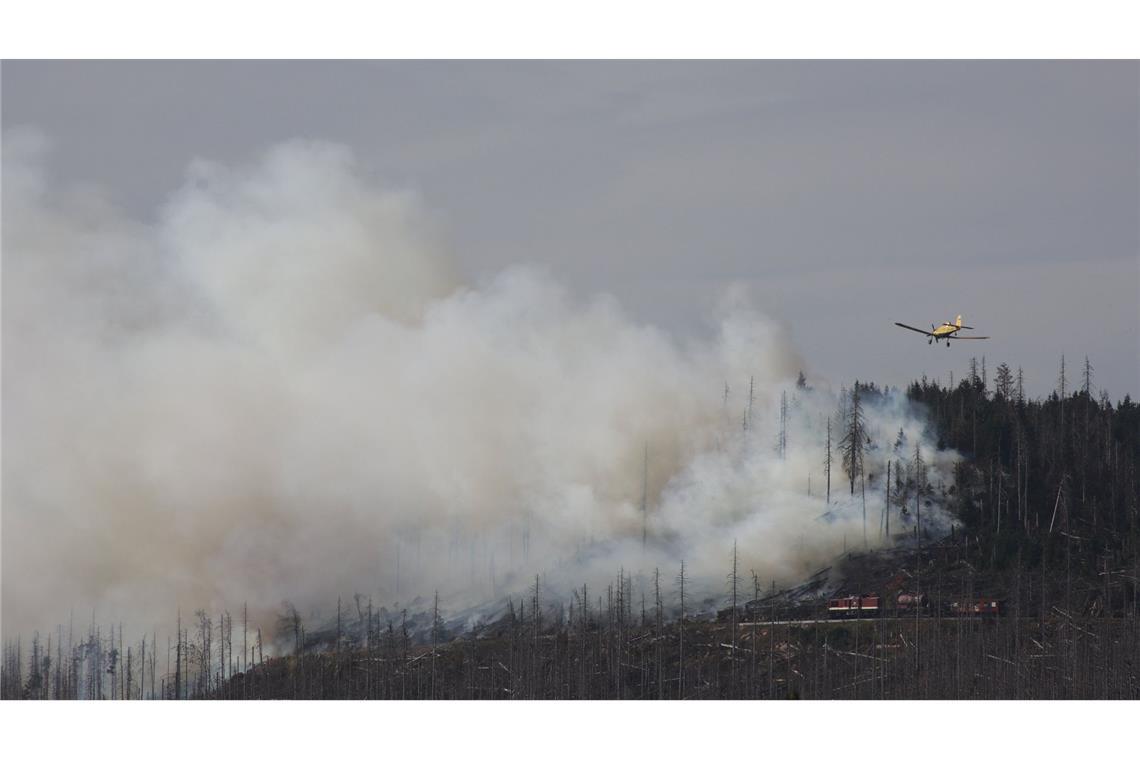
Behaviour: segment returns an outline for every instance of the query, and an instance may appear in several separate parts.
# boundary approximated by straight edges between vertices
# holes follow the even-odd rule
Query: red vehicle
[[[1000,600],[988,598],[980,598],[971,602],[955,601],[951,603],[950,608],[951,613],[956,615],[975,616],[995,616],[1001,613],[1003,605]]]
[[[828,602],[828,610],[830,618],[854,618],[879,616],[881,607],[879,595],[871,595],[857,595],[833,598]]]

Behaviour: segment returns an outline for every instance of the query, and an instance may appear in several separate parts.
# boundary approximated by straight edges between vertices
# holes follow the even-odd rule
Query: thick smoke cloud
[[[553,595],[574,585],[605,583],[621,570],[645,576],[657,565],[670,579],[683,558],[697,587],[719,594],[735,540],[742,572],[785,583],[865,540],[861,487],[852,499],[835,455],[831,505],[824,502],[823,461],[828,417],[839,440],[836,393],[795,387],[803,362],[778,326],[736,297],[727,297],[713,338],[686,342],[631,319],[611,297],[575,298],[544,273],[519,267],[477,283],[462,283],[414,195],[386,188],[361,171],[345,147],[305,141],[278,145],[250,166],[192,165],[184,185],[146,222],[124,217],[98,188],[55,184],[46,172],[46,143],[33,132],[5,134],[3,165],[3,616],[7,632],[52,626],[73,610],[148,626],[199,606],[271,614],[285,598],[311,612],[358,591],[391,606],[438,589],[453,608],[522,592],[538,573]],[[955,456],[926,441],[921,416],[895,395],[867,405],[867,545],[879,544],[886,459],[911,459],[917,442],[930,463],[932,522]],[[776,452],[781,394],[788,399],[786,454]],[[891,449],[901,429],[909,449]]]

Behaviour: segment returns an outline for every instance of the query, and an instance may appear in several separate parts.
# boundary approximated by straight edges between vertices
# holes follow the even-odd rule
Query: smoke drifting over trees
[[[819,377],[796,384],[803,363],[778,326],[738,299],[727,299],[711,338],[687,342],[630,319],[611,297],[576,298],[542,272],[514,268],[481,282],[463,283],[414,195],[386,188],[359,170],[347,148],[299,141],[274,147],[252,165],[230,167],[202,161],[190,167],[185,183],[147,220],[126,218],[99,188],[56,184],[45,169],[47,145],[34,133],[10,133],[4,141],[3,616],[6,632],[48,630],[75,608],[146,629],[175,610],[249,608],[250,625],[268,630],[283,598],[303,610],[358,591],[391,603],[439,590],[449,608],[541,585],[543,597],[570,599],[572,584],[600,586],[620,568],[642,578],[685,561],[686,594],[723,586],[725,555],[738,543],[740,575],[785,581],[856,540],[881,541],[887,460],[913,458],[917,445],[927,466],[922,524],[940,530],[940,504],[958,456],[931,443],[921,413],[904,396],[858,387],[858,487],[824,490],[829,422],[834,446],[852,424]],[[902,504],[917,498],[901,478],[891,489]],[[890,448],[897,435],[908,443],[901,455]]]

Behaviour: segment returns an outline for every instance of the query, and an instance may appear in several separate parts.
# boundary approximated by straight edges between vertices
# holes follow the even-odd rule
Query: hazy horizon
[[[54,180],[95,185],[130,218],[149,224],[184,183],[194,160],[249,166],[278,142],[299,138],[345,144],[363,170],[384,187],[415,194],[433,231],[467,282],[484,282],[517,263],[543,268],[582,298],[610,292],[633,317],[683,337],[707,337],[715,331],[714,313],[726,290],[747,291],[756,307],[785,327],[810,372],[838,383],[857,379],[901,386],[924,375],[944,383],[965,374],[971,354],[1024,369],[1028,393],[1046,396],[1056,384],[1061,354],[1074,369],[1089,355],[1095,384],[1117,399],[1140,390],[1140,81],[1136,62],[53,62],[15,61],[2,64],[3,128],[33,128],[50,142],[43,167]],[[961,313],[993,340],[936,349],[891,323],[937,324]]]

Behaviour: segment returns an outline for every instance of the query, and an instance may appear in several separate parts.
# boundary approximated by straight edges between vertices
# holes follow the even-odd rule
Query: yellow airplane
[[[975,328],[962,325],[962,316],[958,315],[955,323],[945,322],[936,328],[932,323],[930,332],[898,322],[895,325],[929,336],[928,344],[934,343],[941,340],[946,340],[949,348],[949,340],[968,339],[982,340],[989,339],[989,336],[959,336],[955,334],[961,330],[971,330]]]

